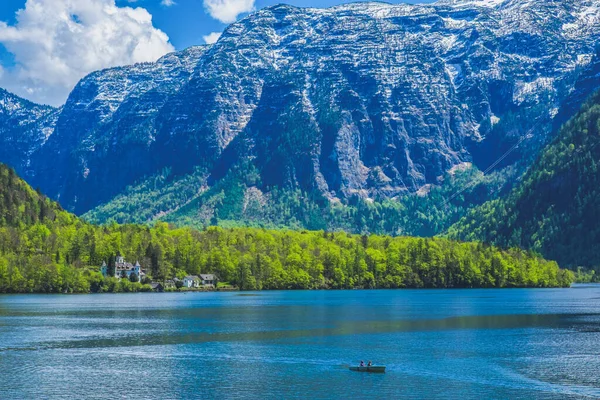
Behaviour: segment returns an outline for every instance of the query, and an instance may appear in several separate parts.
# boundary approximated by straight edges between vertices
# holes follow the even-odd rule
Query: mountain
[[[159,164],[161,168],[169,164],[162,162],[155,146],[158,126],[162,125],[162,110],[188,80],[205,48],[196,46],[179,53],[167,55],[154,63],[148,63],[96,72],[83,79],[72,92],[56,121],[53,134],[46,143],[31,159],[32,169],[31,182],[38,185],[48,194],[76,212],[84,211],[101,201],[106,200],[139,177],[154,173]]]
[[[1,155],[33,184],[77,214],[90,211],[101,220],[136,218],[143,214],[147,220],[163,217],[174,221],[231,219],[259,206],[263,216],[274,213],[263,206],[278,201],[307,203],[310,210],[352,204],[356,198],[379,203],[439,186],[446,175],[468,163],[483,171],[529,132],[529,137],[498,166],[523,171],[550,139],[556,119],[568,117],[592,90],[593,72],[599,67],[600,9],[593,0],[484,0],[476,1],[443,1],[427,5],[394,5],[379,3],[353,3],[321,10],[281,5],[265,8],[228,27],[216,43],[165,56],[157,62],[95,72],[82,80],[52,120],[40,123],[51,134],[42,144],[35,127],[21,137],[33,139],[17,161]],[[314,213],[297,223],[305,227]]]
[[[524,177],[520,185],[505,198],[489,202],[473,210],[450,230],[451,238],[476,239],[506,247],[516,246],[534,250],[564,266],[574,267],[578,266],[593,267],[600,266],[600,231],[598,224],[600,217],[600,145],[600,93],[593,96],[573,119],[564,125],[559,135],[543,152]]]
[[[31,156],[43,146],[54,131],[54,125],[59,111],[49,106],[38,105],[10,93],[0,88],[0,160],[8,164],[19,168],[22,172],[28,169]]]

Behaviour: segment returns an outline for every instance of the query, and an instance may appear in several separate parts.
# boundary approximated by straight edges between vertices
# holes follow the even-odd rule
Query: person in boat
[[[368,361],[368,362],[367,366],[370,367],[373,365],[371,361]]]
[[[361,360],[360,363],[361,364],[358,366],[363,367],[365,366],[364,361]]]

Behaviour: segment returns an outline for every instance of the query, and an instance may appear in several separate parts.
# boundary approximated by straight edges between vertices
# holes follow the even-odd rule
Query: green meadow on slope
[[[331,201],[318,194],[274,187],[267,192],[260,191],[260,178],[250,164],[236,169],[211,187],[203,185],[203,175],[200,171],[182,178],[174,177],[169,170],[128,188],[126,192],[84,214],[82,218],[92,223],[105,224],[110,222],[151,224],[161,220],[180,226],[188,226],[200,229],[208,226],[237,227],[257,227],[271,229],[296,229],[342,231],[360,234],[403,235],[425,237],[430,237],[443,232],[465,215],[469,208],[510,192],[509,184],[519,172],[516,168],[510,167],[486,177],[472,165],[466,165],[446,174],[441,185],[432,187],[421,195],[409,194],[396,199],[378,199],[370,201],[357,197],[341,202]],[[454,197],[454,193],[467,186],[467,190]],[[469,187],[474,180],[477,184]]]

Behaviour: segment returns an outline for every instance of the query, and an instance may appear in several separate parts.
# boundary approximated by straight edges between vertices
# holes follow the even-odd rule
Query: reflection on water
[[[49,398],[305,398],[343,398],[349,396],[376,396],[386,398],[600,398],[600,346],[600,288],[596,285],[567,290],[368,291],[162,294],[59,296],[0,296],[0,399]],[[388,374],[374,376],[349,372],[347,366],[366,358],[388,366]]]

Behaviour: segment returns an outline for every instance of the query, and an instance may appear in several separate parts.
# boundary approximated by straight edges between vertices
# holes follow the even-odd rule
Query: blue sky
[[[213,40],[229,23],[246,15],[248,10],[261,8],[283,2],[276,0],[0,0],[0,86],[34,101],[56,105],[62,104],[75,83],[86,74],[96,69],[142,61],[152,61],[167,52],[205,43],[205,38],[212,33]],[[326,7],[348,2],[341,0],[290,0],[288,4],[305,7]],[[434,0],[408,0],[404,3],[430,3]],[[135,36],[141,33],[144,38],[137,46]],[[27,7],[18,20],[15,14]],[[105,13],[106,6],[118,8]],[[144,8],[133,13],[128,8]],[[106,36],[97,34],[100,32],[111,32]],[[72,20],[65,16],[73,14]]]

